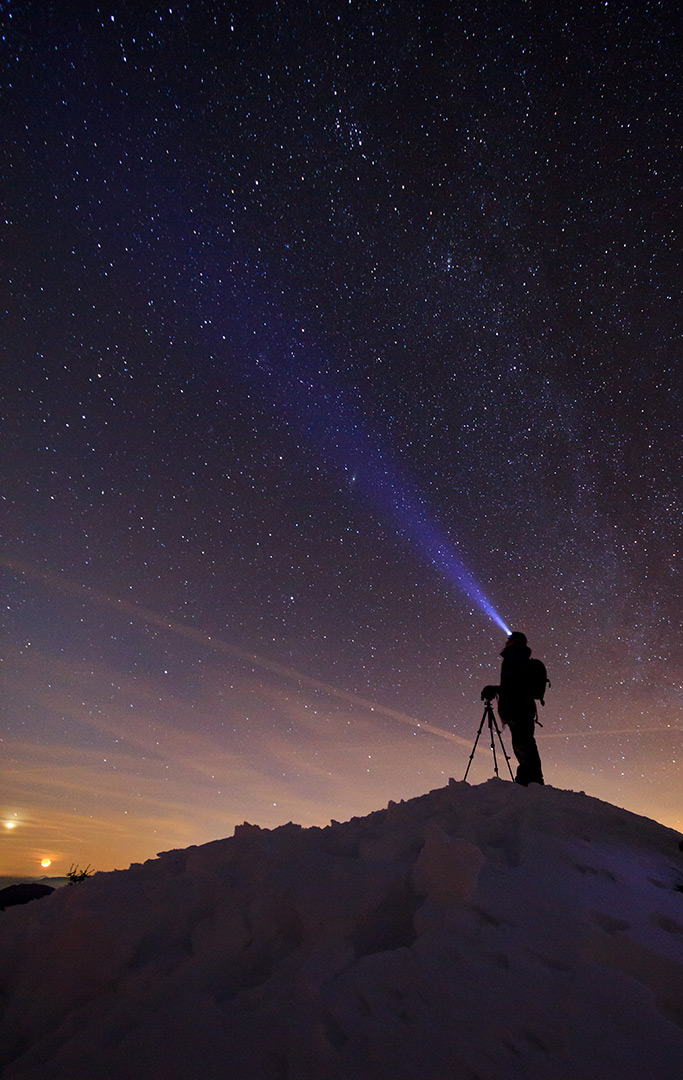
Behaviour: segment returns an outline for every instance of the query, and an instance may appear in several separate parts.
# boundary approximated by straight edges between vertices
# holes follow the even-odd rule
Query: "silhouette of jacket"
[[[536,704],[529,684],[528,662],[531,656],[531,649],[523,643],[513,642],[507,644],[501,654],[502,660],[498,700],[498,711],[501,721],[510,729],[513,751],[518,762],[516,782],[525,786],[532,782],[544,784],[540,757],[535,739]]]
[[[536,705],[529,685],[528,662],[531,656],[531,650],[527,645],[511,644],[505,647],[501,653],[502,658],[498,702],[498,712],[503,723],[509,725],[536,715]]]

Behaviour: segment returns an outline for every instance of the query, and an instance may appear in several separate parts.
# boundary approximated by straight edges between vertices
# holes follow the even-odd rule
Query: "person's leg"
[[[511,736],[512,748],[518,763],[515,778],[515,782],[525,786],[529,783],[526,777],[526,741],[523,734],[517,725],[510,725],[509,728]]]
[[[541,761],[533,730],[527,742],[527,784],[533,782],[540,784],[544,784]]]
[[[526,786],[532,782],[544,784],[540,757],[534,735],[534,719],[532,718],[510,724],[510,728],[513,751],[518,761],[518,767],[515,779],[517,783]]]

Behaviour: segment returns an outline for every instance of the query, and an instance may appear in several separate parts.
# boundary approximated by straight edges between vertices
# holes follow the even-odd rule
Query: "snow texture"
[[[0,916],[0,1040],[5,1080],[189,1080],[339,1080],[673,1080],[683,1060],[683,869],[677,834],[659,824],[578,793],[492,780],[476,787],[461,782],[347,823],[307,829],[291,824],[269,831],[244,823],[231,838],[168,853],[128,870],[102,874]]]

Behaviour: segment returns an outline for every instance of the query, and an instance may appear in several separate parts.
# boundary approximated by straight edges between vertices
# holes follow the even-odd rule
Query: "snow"
[[[101,875],[0,915],[0,1044],[5,1080],[185,1080],[198,1074],[205,1080],[517,1080],[671,1080],[683,1059],[683,860],[674,831],[580,793],[530,785],[528,789],[497,779],[478,786],[457,783],[346,823],[307,829],[291,824],[269,831],[244,823],[231,838],[174,852],[126,870]]]

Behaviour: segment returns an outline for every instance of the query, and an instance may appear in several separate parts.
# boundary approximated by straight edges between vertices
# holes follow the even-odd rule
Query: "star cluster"
[[[507,625],[525,630],[553,680],[539,740],[548,782],[586,790],[674,825],[681,726],[677,549],[680,514],[674,233],[678,212],[675,128],[676,12],[668,3],[276,3],[95,4],[52,0],[8,9],[3,28],[6,217],[3,222],[7,456],[4,564],[9,582],[4,816],[7,872],[23,872],[42,857],[113,867],[165,847],[223,836],[236,820],[322,822],[461,777],[480,717],[479,690],[495,678],[502,633],[477,602],[440,571],[408,514],[434,528]],[[475,781],[491,772],[482,756]]]

